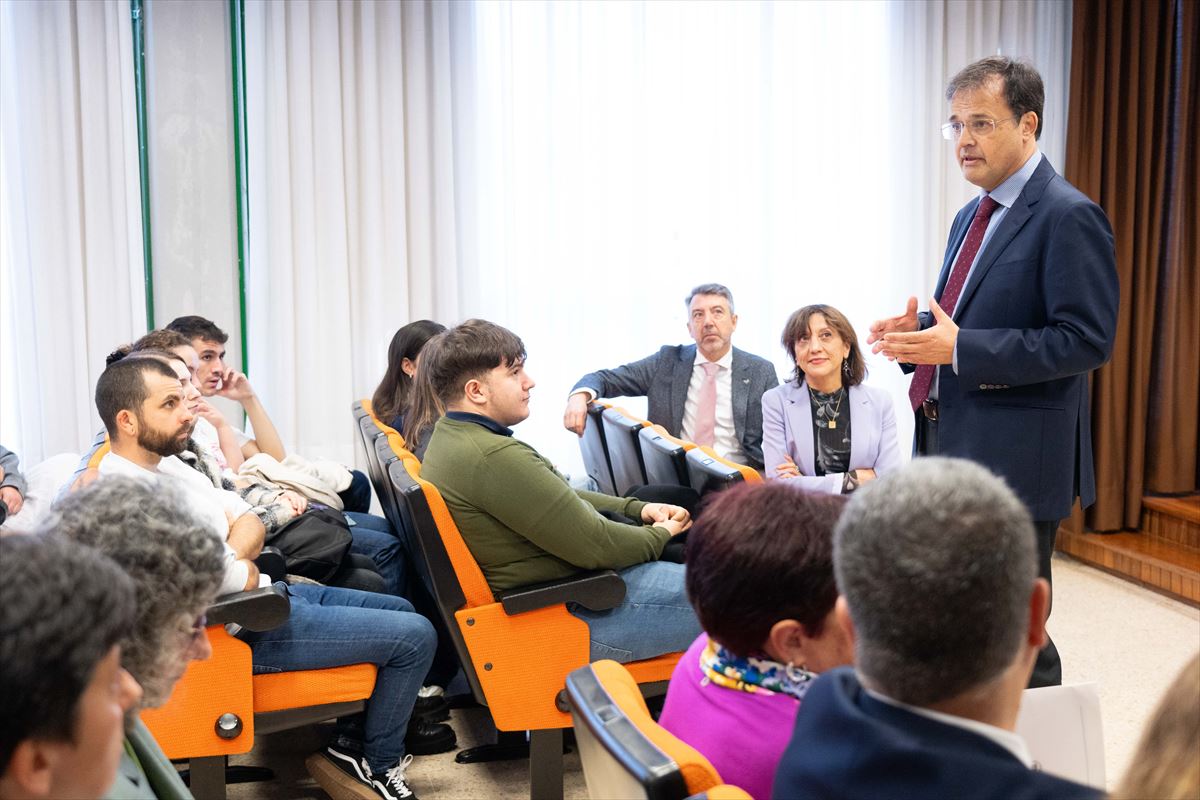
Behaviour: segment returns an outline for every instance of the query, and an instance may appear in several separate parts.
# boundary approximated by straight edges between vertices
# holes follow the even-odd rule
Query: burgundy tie
[[[948,316],[952,316],[958,299],[972,264],[980,247],[991,216],[1000,205],[989,195],[985,195],[980,202],[955,263],[939,300],[939,305]],[[910,402],[914,411],[927,399],[936,369],[936,365],[918,365],[909,389]]]

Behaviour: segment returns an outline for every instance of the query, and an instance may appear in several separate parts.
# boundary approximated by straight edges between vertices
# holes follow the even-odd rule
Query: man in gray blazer
[[[704,445],[711,445],[719,456],[758,469],[763,469],[761,394],[779,384],[774,366],[767,360],[732,347],[731,338],[738,322],[730,289],[715,283],[695,287],[684,300],[689,313],[687,328],[696,344],[663,346],[657,353],[614,369],[601,370],[584,375],[572,389],[564,417],[564,426],[582,437],[588,404],[597,397],[647,396],[649,420],[666,428],[672,435]]]

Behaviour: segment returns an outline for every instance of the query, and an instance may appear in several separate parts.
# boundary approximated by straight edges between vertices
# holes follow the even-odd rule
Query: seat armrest
[[[264,546],[258,556],[253,560],[260,573],[268,575],[274,583],[285,579],[287,574],[285,557],[279,549],[271,546]]]
[[[286,622],[290,613],[290,600],[284,588],[273,585],[248,591],[234,593],[218,597],[206,612],[207,621],[209,625],[234,623],[253,631],[265,631],[278,627]]]
[[[626,587],[622,579],[614,570],[606,569],[581,574],[567,578],[512,589],[496,594],[505,612],[511,615],[569,602],[577,603],[593,611],[607,610],[618,606],[625,597]]]

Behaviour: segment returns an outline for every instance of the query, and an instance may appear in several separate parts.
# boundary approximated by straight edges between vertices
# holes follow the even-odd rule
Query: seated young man
[[[116,565],[96,551],[50,537],[11,534],[0,539],[0,699],[0,797],[16,800],[27,798],[101,798],[112,786],[123,751],[124,716],[141,698],[141,687],[121,666],[121,643],[134,627],[135,601],[132,583]]]
[[[306,584],[286,587],[291,599],[291,614],[287,624],[266,632],[239,631],[236,635],[250,645],[255,671],[271,672],[316,669],[359,663],[375,663],[380,669],[361,725],[346,723],[325,755],[341,772],[331,772],[356,791],[365,786],[385,798],[410,797],[405,775],[406,750],[417,754],[441,752],[455,746],[453,729],[411,716],[419,690],[433,657],[436,635],[428,620],[414,612],[408,600],[394,596]],[[232,493],[216,489],[196,471],[172,458],[187,441],[193,419],[187,405],[183,379],[161,357],[131,355],[109,366],[100,377],[96,390],[96,406],[108,431],[112,449],[100,463],[101,481],[113,474],[175,486],[192,512],[224,546],[226,564],[222,592],[253,589],[270,581],[259,574],[252,560],[261,551],[264,529],[260,520]]]
[[[213,322],[203,317],[192,315],[176,318],[166,326],[166,330],[177,332],[187,337],[199,356],[199,368],[197,372],[197,386],[204,397],[218,396],[236,401],[243,406],[255,434],[252,438],[234,427],[233,432],[241,446],[241,455],[247,459],[261,452],[283,461],[286,453],[280,436],[245,374],[229,367],[225,361],[228,335]],[[350,470],[352,478],[350,486],[338,493],[347,511],[365,513],[369,511],[371,502],[370,480],[359,470]],[[229,466],[236,471],[242,462],[235,455]]]
[[[443,334],[445,338],[428,360],[430,382],[447,412],[436,424],[422,466],[422,475],[439,489],[453,518],[494,592],[568,576],[583,570],[611,568],[619,571],[628,589],[622,605],[599,613],[569,603],[568,610],[589,625],[592,660],[608,658],[625,663],[685,649],[701,630],[684,591],[684,565],[657,561],[670,537],[690,527],[690,515],[681,507],[572,489],[547,458],[513,436],[512,427],[527,418],[533,380],[525,371],[525,349],[521,340],[507,329],[483,320],[470,320]],[[646,523],[628,524],[605,517],[601,511]]]

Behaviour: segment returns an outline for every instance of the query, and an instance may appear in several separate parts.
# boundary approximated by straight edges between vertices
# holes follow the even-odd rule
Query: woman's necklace
[[[837,390],[838,395],[837,404],[830,413],[828,409],[829,401],[825,401],[827,417],[827,427],[832,430],[837,428],[837,422],[836,418],[845,395],[844,385]],[[817,397],[811,385],[809,386],[810,398],[820,406],[823,401]]]

